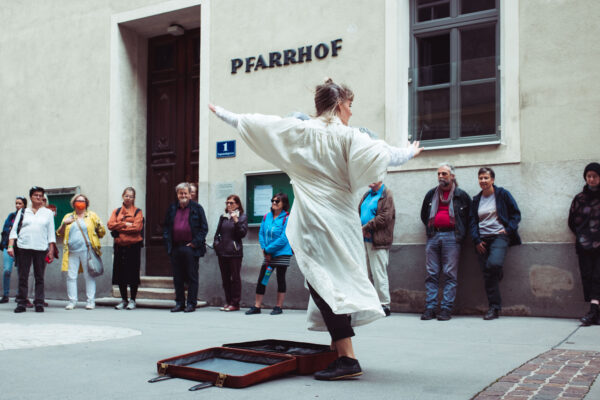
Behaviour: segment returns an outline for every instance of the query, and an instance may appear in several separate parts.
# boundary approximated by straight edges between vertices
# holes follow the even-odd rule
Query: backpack
[[[141,245],[141,247],[144,247],[145,233],[145,218],[143,218],[142,227],[142,229],[140,233],[142,238]],[[115,216],[118,217],[122,207],[118,207],[120,208],[117,208]],[[134,218],[140,211],[141,213],[141,209],[137,208],[134,214]],[[114,234],[113,237],[115,237]]]

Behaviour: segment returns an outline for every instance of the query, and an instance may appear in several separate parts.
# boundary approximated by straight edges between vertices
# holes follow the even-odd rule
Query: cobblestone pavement
[[[474,397],[474,400],[522,400],[583,399],[586,395],[600,372],[600,352],[554,349],[540,355],[517,368],[498,380]]]
[[[7,323],[0,323],[0,351],[70,344],[127,338],[132,336],[141,335],[140,331],[132,329],[107,326],[78,325],[62,324],[29,324]]]

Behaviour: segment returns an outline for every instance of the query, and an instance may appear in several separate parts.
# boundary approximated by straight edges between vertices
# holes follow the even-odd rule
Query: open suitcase
[[[203,382],[190,388],[192,391],[212,386],[236,388],[242,388],[293,372],[301,374],[310,374],[323,369],[337,358],[337,352],[330,350],[328,346],[309,343],[287,341],[271,339],[257,341],[225,344],[221,347],[214,347],[161,360],[157,362],[157,369],[159,376],[148,381],[155,382],[167,379],[176,378],[182,378]]]

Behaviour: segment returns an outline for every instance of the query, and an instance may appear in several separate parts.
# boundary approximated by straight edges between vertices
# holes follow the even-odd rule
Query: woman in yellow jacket
[[[84,194],[77,194],[70,201],[75,212],[65,215],[57,232],[57,236],[64,236],[63,245],[62,271],[67,271],[67,278],[66,283],[69,302],[65,309],[72,310],[76,307],[78,293],[77,288],[77,279],[78,273],[83,272],[85,279],[87,300],[86,309],[91,310],[95,308],[95,297],[96,287],[95,278],[89,275],[87,269],[82,267],[87,264],[88,242],[97,256],[101,256],[100,240],[105,234],[105,228],[96,213],[88,210],[89,200]]]

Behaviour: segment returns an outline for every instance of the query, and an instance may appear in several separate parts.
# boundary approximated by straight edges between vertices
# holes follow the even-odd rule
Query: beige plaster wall
[[[600,44],[597,39],[600,35],[600,3],[595,0],[529,0],[520,2],[520,76],[520,93],[522,144],[523,160],[528,162],[565,161],[592,158],[598,160],[600,153],[598,143],[600,123],[600,70],[598,66],[600,59]]]
[[[3,187],[0,193],[0,215],[2,219],[13,210],[14,195],[24,195],[33,184],[48,188],[78,186],[90,197],[91,207],[106,222],[110,210],[118,205],[120,199],[107,198],[109,118],[110,64],[110,18],[112,14],[161,2],[157,0],[82,1],[76,0],[32,1],[4,2],[0,8],[0,21],[6,34],[0,35],[0,58],[3,62],[0,77],[0,139],[3,155],[0,159],[0,169],[3,173]]]

